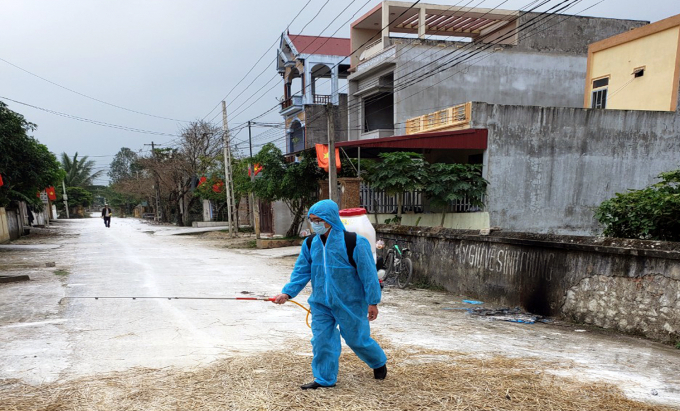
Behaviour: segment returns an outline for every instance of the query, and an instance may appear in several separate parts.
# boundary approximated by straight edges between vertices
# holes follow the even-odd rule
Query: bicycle
[[[408,241],[393,239],[386,239],[394,241],[394,243],[387,251],[387,255],[384,260],[385,274],[383,281],[387,282],[388,279],[394,278],[397,286],[403,289],[409,284],[412,278],[412,262],[409,256],[410,254],[410,249],[405,247],[401,249],[398,244],[400,241],[404,243],[410,243]],[[377,243],[377,248],[382,249],[385,245],[383,241],[381,245]]]

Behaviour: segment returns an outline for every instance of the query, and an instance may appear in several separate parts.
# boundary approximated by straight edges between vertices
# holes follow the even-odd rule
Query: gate
[[[260,219],[260,233],[274,233],[273,226],[273,217],[271,203],[262,201],[259,201]]]

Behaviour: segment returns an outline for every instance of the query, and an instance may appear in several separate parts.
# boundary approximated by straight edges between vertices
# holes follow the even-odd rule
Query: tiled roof
[[[336,56],[349,56],[351,53],[350,39],[344,38],[326,37],[299,35],[292,35],[288,35],[298,52],[302,54],[312,54]]]

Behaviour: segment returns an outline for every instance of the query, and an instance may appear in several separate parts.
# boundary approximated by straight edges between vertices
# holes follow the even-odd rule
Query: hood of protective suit
[[[313,214],[322,219],[332,227],[332,228],[341,232],[346,230],[342,222],[339,215],[339,207],[334,201],[327,199],[328,200],[323,200],[316,203],[311,207],[309,211],[308,216]]]

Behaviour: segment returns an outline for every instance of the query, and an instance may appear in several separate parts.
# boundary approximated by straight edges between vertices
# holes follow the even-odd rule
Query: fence
[[[314,104],[325,104],[332,103],[332,96],[330,95],[320,95],[314,94],[313,99]]]
[[[391,214],[397,214],[397,195],[388,195],[385,191],[372,189],[369,185],[362,183],[360,189],[360,197],[361,207],[366,209],[368,213]],[[421,191],[404,192],[402,208],[402,212],[410,212],[421,213],[430,211]],[[462,199],[450,202],[446,212],[457,213],[483,211],[483,207],[473,205],[467,197]]]
[[[406,121],[406,134],[412,134],[424,132],[438,131],[446,129],[460,129],[469,128],[471,116],[471,103],[460,104],[443,110],[410,119]]]

